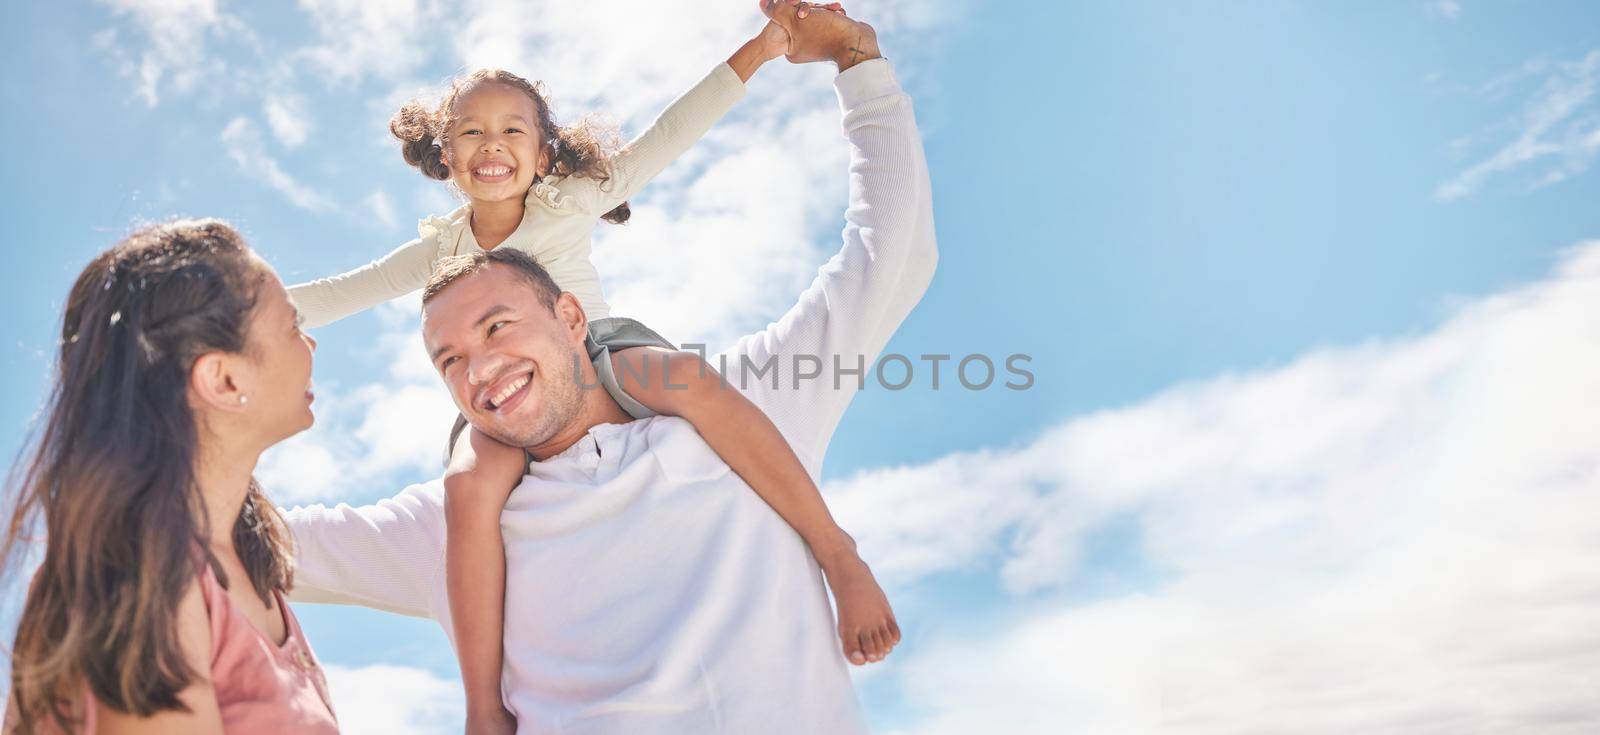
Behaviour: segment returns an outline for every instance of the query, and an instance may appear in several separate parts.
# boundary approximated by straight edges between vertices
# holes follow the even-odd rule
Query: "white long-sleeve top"
[[[559,455],[533,464],[501,514],[508,566],[502,689],[522,733],[804,733],[853,733],[865,731],[818,566],[800,537],[729,468],[686,421],[670,416],[599,426]],[[924,292],[935,270],[936,250],[928,173],[909,98],[900,88],[886,60],[856,64],[834,79],[850,149],[850,198],[841,247],[782,318],[720,353],[731,383],[767,412],[816,480],[829,441],[860,384],[854,374],[794,382],[794,356],[817,356],[827,368],[868,369]],[[297,508],[286,513],[298,550],[293,601],[356,604],[435,620],[452,632],[444,572],[445,532],[441,481],[414,485],[375,505]],[[781,378],[739,379],[745,358],[758,367],[776,358]]]
[[[633,195],[697,141],[745,94],[745,84],[725,61],[714,67],[702,80],[671,103],[648,128],[610,159],[611,176],[603,182],[583,175],[551,176],[535,183],[526,194],[524,217],[510,236],[496,247],[509,247],[527,252],[547,270],[560,288],[576,295],[590,320],[611,316],[591,257],[592,235],[600,217]],[[470,203],[442,217],[432,216],[418,222],[419,236],[375,261],[346,273],[290,287],[289,295],[309,327],[321,326],[424,287],[436,264],[441,258],[482,250],[470,228]]]

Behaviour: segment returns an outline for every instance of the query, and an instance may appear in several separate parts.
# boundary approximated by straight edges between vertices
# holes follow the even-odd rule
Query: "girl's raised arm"
[[[769,23],[757,35],[746,42],[724,62],[717,65],[698,83],[676,99],[639,135],[627,144],[611,160],[610,178],[603,182],[582,178],[569,178],[561,190],[579,197],[589,211],[597,215],[610,211],[633,195],[694,144],[744,96],[746,83],[763,64],[784,54],[789,37],[777,24]]]

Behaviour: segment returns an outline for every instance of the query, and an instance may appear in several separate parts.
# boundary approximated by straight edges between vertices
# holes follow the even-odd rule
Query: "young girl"
[[[421,221],[420,237],[364,268],[290,289],[309,326],[319,326],[424,286],[438,259],[478,248],[512,247],[534,255],[561,287],[578,298],[589,321],[592,357],[602,383],[626,412],[638,419],[662,413],[688,419],[723,460],[790,524],[810,547],[835,594],[843,652],[854,665],[881,660],[899,640],[899,630],[887,600],[847,534],[832,519],[815,485],[774,424],[748,399],[713,380],[680,380],[679,376],[716,376],[715,370],[634,320],[611,316],[589,255],[597,218],[620,224],[630,217],[626,199],[696,141],[744,94],[744,84],[763,63],[786,53],[788,34],[773,22],[666,109],[644,133],[608,158],[601,136],[591,125],[557,126],[540,86],[505,71],[480,71],[455,81],[440,105],[432,110],[414,101],[396,113],[390,129],[402,141],[405,160],[431,178],[451,181],[471,201],[447,216]],[[505,568],[499,518],[504,503],[526,468],[523,452],[500,444],[457,419],[446,476],[447,587],[469,712],[468,731],[498,731],[510,721],[500,701]]]

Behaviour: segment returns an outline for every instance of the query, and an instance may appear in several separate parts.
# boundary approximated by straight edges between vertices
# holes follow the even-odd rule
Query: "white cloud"
[[[648,2],[573,3],[557,2],[529,3],[512,0],[475,0],[460,14],[465,23],[455,40],[455,54],[468,68],[501,67],[548,82],[558,103],[587,110],[598,107],[619,119],[635,121],[654,112],[716,62],[724,59],[766,23],[754,2],[739,0],[712,0],[689,9]],[[576,118],[574,107],[558,107],[570,120]],[[579,39],[604,38],[604,46]]]
[[[819,247],[817,222],[835,223],[846,202],[846,150],[840,134],[837,111],[818,104],[816,109],[779,118],[756,114],[723,127],[709,144],[644,198],[626,227],[600,226],[594,257],[615,315],[636,316],[674,341],[723,344],[783,313],[837,244],[825,239]],[[699,177],[687,177],[690,168],[699,168]]]
[[[148,42],[136,60],[120,53],[113,53],[121,62],[120,73],[136,80],[138,95],[151,107],[158,105],[164,81],[179,92],[187,92],[206,72],[218,69],[220,64],[207,53],[206,37],[213,31],[221,28],[240,29],[239,24],[221,13],[216,0],[99,0],[117,15],[131,18]],[[115,46],[115,33],[96,36],[97,46],[118,51]]]
[[[425,670],[408,666],[374,665],[354,668],[330,664],[325,666],[331,696],[342,732],[351,735],[440,735],[459,731],[465,715],[463,694],[458,683],[440,678]]]
[[[375,223],[385,228],[393,228],[397,226],[399,221],[391,201],[385,192],[381,190],[375,190],[363,201],[366,208]]]
[[[319,37],[318,42],[298,51],[297,55],[309,61],[317,71],[339,82],[357,81],[368,76],[396,78],[417,68],[427,57],[434,44],[429,42],[450,34],[441,31],[441,23],[445,21],[439,4],[414,0],[298,0],[299,7],[309,18]]]
[[[220,136],[229,156],[247,177],[263,182],[288,198],[295,206],[312,211],[325,211],[333,208],[332,201],[300,182],[283,170],[277,160],[266,151],[265,142],[256,126],[246,117],[236,117],[225,127]]]
[[[455,55],[467,68],[502,67],[549,84],[563,117],[574,120],[582,111],[599,110],[636,126],[648,122],[665,103],[760,30],[766,21],[753,0],[709,0],[690,7],[664,6],[648,0],[631,0],[601,3],[525,2],[518,0],[471,0],[454,16],[465,21],[461,32],[453,37]],[[884,0],[851,12],[874,24],[889,56],[898,48],[935,43],[946,27],[966,12],[966,5],[944,1],[915,3],[904,0]],[[759,97],[781,103],[827,86],[826,75],[785,73],[787,64],[780,59],[760,71],[751,89],[779,92]],[[594,37],[604,38],[603,44],[584,41]]]
[[[1427,13],[1431,16],[1440,17],[1450,20],[1455,20],[1459,18],[1463,9],[1461,4],[1456,0],[1431,0],[1425,5]]]
[[[1483,87],[1485,96],[1499,96],[1518,85],[1533,80],[1539,87],[1528,95],[1518,116],[1497,125],[1480,135],[1461,138],[1451,147],[1460,149],[1479,137],[1502,137],[1498,134],[1508,129],[1512,138],[1487,157],[1435,188],[1434,197],[1441,201],[1452,201],[1473,195],[1492,179],[1522,172],[1531,189],[1549,185],[1586,172],[1600,153],[1600,97],[1596,97],[1600,79],[1600,48],[1575,61],[1550,63],[1528,62],[1513,72],[1499,76]]]
[[[1072,419],[1020,448],[959,453],[925,465],[865,472],[825,487],[830,504],[870,561],[901,591],[939,570],[998,570],[1019,612],[988,636],[931,632],[894,665],[908,709],[930,713],[912,731],[925,735],[984,731],[1238,733],[1593,732],[1600,724],[1600,582],[1600,380],[1600,241],[1571,250],[1552,278],[1469,305],[1427,335],[1312,352],[1282,367],[1175,387],[1138,404]],[[1082,558],[1091,539],[1131,520],[1144,571],[1126,572],[1141,591],[1072,604],[1058,601],[1090,575]],[[902,626],[916,631],[917,617],[902,610]]]
[[[295,94],[275,94],[267,96],[263,104],[263,111],[275,136],[284,147],[292,149],[302,145],[310,134],[313,124],[308,114],[304,98]]]

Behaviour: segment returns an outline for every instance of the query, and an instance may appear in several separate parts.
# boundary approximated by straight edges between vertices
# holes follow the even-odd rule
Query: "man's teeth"
[[[492,177],[506,175],[512,170],[509,167],[500,165],[490,166],[477,169],[479,175]]]
[[[529,381],[529,376],[524,375],[509,384],[494,396],[491,399],[488,403],[488,407],[492,409],[496,408],[504,401],[527,384]]]

